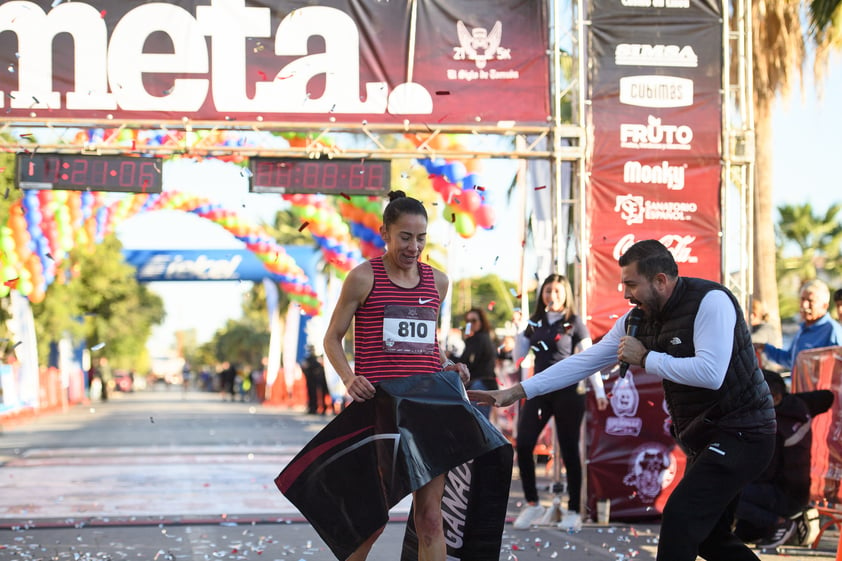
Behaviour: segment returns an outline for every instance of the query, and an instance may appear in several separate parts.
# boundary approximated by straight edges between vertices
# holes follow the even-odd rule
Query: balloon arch
[[[176,210],[195,214],[224,228],[240,241],[262,261],[270,276],[310,316],[319,315],[321,303],[307,275],[275,240],[261,227],[250,224],[237,214],[205,198],[178,191],[166,191],[160,194],[129,194],[115,201],[98,192],[25,190],[22,198],[10,206],[7,223],[0,227],[0,298],[15,289],[36,303],[43,300],[48,286],[57,280],[58,266],[73,248],[83,247],[90,251],[123,221],[140,213],[161,210]],[[300,221],[300,228],[309,232],[321,250],[324,259],[342,277],[359,262],[382,253],[384,245],[379,233],[383,201],[379,198],[355,196],[329,197],[322,195],[284,195],[293,213]],[[426,158],[417,160],[427,171],[430,186],[443,203],[442,216],[451,223],[459,235],[466,238],[473,236],[478,227],[489,229],[494,225],[494,213],[476,174],[468,170],[465,162]]]

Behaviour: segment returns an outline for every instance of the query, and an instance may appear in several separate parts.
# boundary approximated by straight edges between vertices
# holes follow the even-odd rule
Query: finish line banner
[[[589,58],[592,62],[590,80],[591,104],[588,116],[591,139],[586,165],[590,180],[586,198],[590,264],[586,276],[590,334],[598,338],[610,329],[617,317],[629,309],[619,282],[618,258],[636,241],[658,238],[673,253],[682,275],[721,281],[721,224],[720,195],[721,177],[722,31],[721,6],[714,0],[592,0],[590,14]]]
[[[344,560],[377,530],[387,523],[389,510],[409,494],[443,473],[448,473],[442,505],[449,558],[470,561],[498,561],[511,480],[513,451],[510,444],[496,428],[468,402],[457,373],[443,372],[434,375],[414,376],[379,383],[375,398],[361,403],[352,403],[317,435],[287,466],[274,481],[279,489],[302,513],[338,559]],[[417,538],[410,516],[401,559],[417,559]]]
[[[144,3],[119,0],[31,1],[0,2],[0,104],[6,119],[46,121],[56,119],[177,122],[184,120],[216,122],[219,128],[230,128],[237,121],[405,123],[494,124],[501,120],[522,124],[546,124],[550,114],[547,3],[516,0],[420,0],[416,2],[360,0],[177,0]]]

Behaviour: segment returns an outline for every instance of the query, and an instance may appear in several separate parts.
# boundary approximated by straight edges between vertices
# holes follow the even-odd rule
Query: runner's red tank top
[[[436,331],[440,301],[432,267],[419,262],[420,283],[411,289],[398,286],[389,279],[382,258],[378,257],[370,261],[374,278],[373,287],[365,302],[355,313],[355,374],[364,376],[373,383],[389,379],[419,374],[431,374],[442,370]]]

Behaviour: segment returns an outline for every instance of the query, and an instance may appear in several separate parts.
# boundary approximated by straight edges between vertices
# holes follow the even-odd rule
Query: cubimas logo
[[[694,68],[698,66],[698,57],[691,46],[666,45],[636,44],[621,43],[615,47],[615,63],[619,66],[648,66],[671,67],[690,67]]]
[[[620,144],[622,148],[641,149],[684,150],[690,150],[693,137],[693,129],[686,125],[679,125],[663,124],[660,118],[649,115],[646,123],[621,123],[620,128]]]
[[[673,76],[645,75],[624,77],[620,79],[620,90],[619,99],[622,104],[654,108],[670,108],[692,106],[694,96],[694,84],[692,80]]]

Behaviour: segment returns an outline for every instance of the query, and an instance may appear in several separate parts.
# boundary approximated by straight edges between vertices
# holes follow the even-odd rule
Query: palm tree
[[[819,277],[822,270],[827,275],[838,274],[842,260],[839,255],[839,247],[842,240],[842,227],[837,216],[842,208],[842,204],[831,205],[824,215],[815,214],[810,203],[800,205],[783,205],[777,208],[781,218],[778,228],[783,243],[779,244],[778,267],[779,278],[795,275],[799,284]],[[788,250],[794,243],[800,250],[791,254]]]
[[[808,5],[807,0],[752,0],[752,31],[755,131],[755,166],[754,217],[755,231],[754,266],[754,296],[770,305],[770,322],[778,326],[780,319],[777,308],[778,292],[775,261],[776,249],[773,216],[773,198],[771,130],[772,108],[778,95],[787,96],[807,61],[812,58],[817,84],[821,81],[831,47],[842,47],[842,11],[839,0],[812,0]],[[811,24],[805,28],[801,17],[804,10],[811,10]]]

